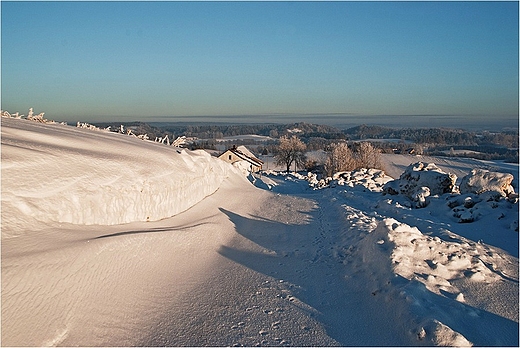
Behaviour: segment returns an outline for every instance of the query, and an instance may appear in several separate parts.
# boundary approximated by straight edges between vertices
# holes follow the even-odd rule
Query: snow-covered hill
[[[113,133],[37,123],[25,120],[2,119],[2,345],[163,346],[369,346],[477,345],[518,346],[518,204],[513,197],[467,193],[424,196],[423,205],[402,194],[384,194],[383,185],[393,179],[373,169],[339,174],[319,190],[309,184],[313,177],[292,174],[257,177],[253,187],[235,167],[199,151],[192,152]],[[499,164],[457,160],[456,164],[445,160],[439,167],[458,176],[457,185],[474,167],[501,170]],[[388,163],[396,179],[412,163],[409,157],[396,157]],[[518,166],[506,165],[515,176],[513,184],[516,189]],[[461,224],[462,213],[474,217]]]

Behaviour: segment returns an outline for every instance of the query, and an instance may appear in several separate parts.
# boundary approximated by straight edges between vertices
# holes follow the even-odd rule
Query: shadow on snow
[[[486,311],[469,306],[452,298],[438,295],[427,290],[422,283],[397,276],[392,271],[390,261],[378,265],[377,274],[385,274],[389,279],[377,279],[368,267],[363,267],[355,272],[348,269],[349,265],[333,254],[342,228],[326,231],[328,235],[324,236],[318,212],[313,210],[310,223],[302,225],[282,223],[259,217],[248,218],[220,208],[233,223],[238,234],[268,250],[268,253],[255,252],[224,246],[220,247],[219,254],[250,269],[295,285],[293,293],[297,298],[317,311],[317,318],[324,326],[329,336],[344,346],[388,346],[431,345],[432,341],[417,339],[417,333],[423,326],[427,329],[434,318],[461,334],[476,345],[518,346],[518,323]],[[408,304],[400,294],[403,289],[415,299],[414,304]]]

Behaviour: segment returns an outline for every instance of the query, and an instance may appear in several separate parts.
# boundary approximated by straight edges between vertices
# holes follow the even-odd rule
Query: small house
[[[262,161],[255,156],[244,146],[234,146],[217,157],[227,162],[232,164],[236,162],[243,161],[248,162],[251,166],[251,172],[257,172],[262,170],[263,161]]]

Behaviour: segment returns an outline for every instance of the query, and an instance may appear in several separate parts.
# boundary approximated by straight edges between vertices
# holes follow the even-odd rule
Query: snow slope
[[[255,178],[258,188],[250,184],[235,167],[200,152],[185,151],[123,135],[2,118],[2,346],[74,346],[385,346],[472,345],[518,346],[518,230],[518,204],[501,200],[494,208],[482,201],[480,218],[473,223],[459,224],[445,196],[432,197],[424,209],[411,208],[406,197],[382,195],[382,185],[390,179],[373,170],[338,175],[329,187],[316,191],[309,186],[308,177],[290,175]],[[470,172],[471,163],[460,162],[458,170]]]
[[[149,221],[162,219],[183,211],[218,189],[223,180],[232,173],[232,169],[221,161],[216,161],[203,151],[191,152],[111,132],[93,131],[60,125],[48,125],[24,120],[2,119],[2,222],[10,225],[21,224],[20,217],[28,217],[35,226],[51,223],[59,223],[111,225],[136,221]]]

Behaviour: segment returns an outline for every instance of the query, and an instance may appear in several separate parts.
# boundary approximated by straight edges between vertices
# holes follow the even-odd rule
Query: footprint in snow
[[[234,330],[244,326],[245,324],[244,322],[240,322],[236,324],[232,326],[231,325],[231,329],[233,329]]]

